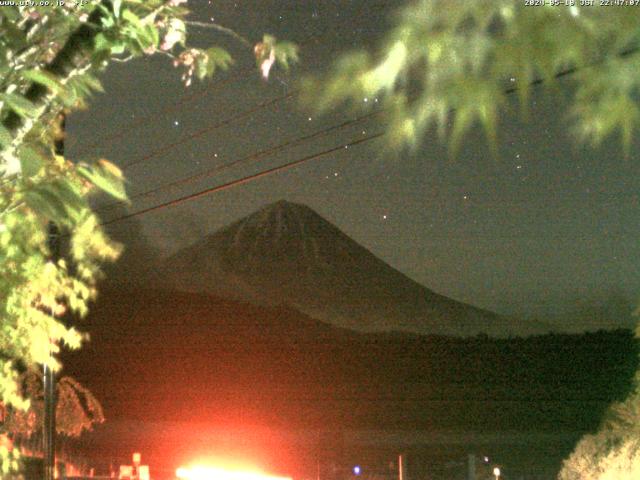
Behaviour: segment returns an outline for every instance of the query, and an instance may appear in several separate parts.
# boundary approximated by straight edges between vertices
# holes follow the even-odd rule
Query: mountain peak
[[[300,203],[292,202],[285,199],[282,199],[275,202],[268,204],[258,211],[277,211],[298,210],[313,211],[311,208],[304,204]]]
[[[304,228],[319,221],[329,223],[307,205],[295,203],[285,200],[279,200],[279,201],[269,204],[240,221],[238,224],[253,225],[263,230],[263,236],[268,236],[268,233],[274,234],[278,236],[282,234],[295,235],[303,234],[309,228]]]
[[[400,330],[417,333],[456,334],[496,333],[506,330],[506,325],[496,315],[444,297],[413,281],[378,258],[331,223],[306,205],[281,200],[267,205],[173,256],[167,260],[162,278],[180,289],[205,291],[225,297],[232,297],[263,305],[286,305],[316,319],[344,327],[367,331]]]
[[[281,254],[287,256],[293,260],[298,260],[312,250],[318,250],[312,246],[322,239],[329,237],[340,237],[344,236],[340,230],[308,206],[283,200],[270,204],[236,222],[214,235],[224,234],[227,245],[231,251],[235,251],[240,256],[246,256],[248,248],[255,253],[268,257]]]

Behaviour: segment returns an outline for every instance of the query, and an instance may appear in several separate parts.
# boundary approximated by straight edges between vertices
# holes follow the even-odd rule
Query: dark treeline
[[[92,334],[92,342],[80,352],[67,357],[67,371],[86,383],[104,402],[107,418],[178,418],[185,421],[252,422],[290,428],[402,428],[421,429],[559,431],[581,432],[596,429],[607,405],[626,396],[638,364],[638,344],[628,329],[579,334],[549,334],[525,338],[494,339],[484,336],[456,338],[390,333],[360,333],[337,328],[314,320],[288,308],[270,309],[188,293],[107,291],[92,313],[87,328]]]

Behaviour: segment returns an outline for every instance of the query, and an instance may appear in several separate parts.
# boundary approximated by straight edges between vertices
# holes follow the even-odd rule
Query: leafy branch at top
[[[434,127],[442,139],[448,139],[453,154],[459,149],[465,134],[476,124],[482,125],[491,145],[497,142],[499,111],[505,105],[508,92],[516,90],[525,115],[532,83],[553,84],[563,72],[572,71],[566,77],[575,92],[573,106],[569,114],[578,138],[596,145],[616,130],[621,132],[624,147],[628,151],[634,130],[640,121],[638,105],[640,54],[640,16],[629,14],[628,10],[599,7],[526,7],[523,2],[511,0],[416,0],[398,12],[395,26],[380,49],[374,54],[358,51],[343,56],[325,78],[309,80],[308,101],[320,110],[332,109],[343,103],[360,108],[368,98],[381,97],[389,113],[391,142],[394,146],[419,144],[427,130]]]

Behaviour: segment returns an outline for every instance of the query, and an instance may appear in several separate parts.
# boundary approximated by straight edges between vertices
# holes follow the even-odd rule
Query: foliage
[[[595,434],[587,435],[582,438],[569,458],[564,461],[562,469],[559,475],[559,480],[628,480],[640,478],[640,391],[638,387],[638,378],[636,378],[636,387],[633,393],[624,401],[610,406],[608,417],[599,431]]]
[[[101,404],[88,389],[71,377],[63,376],[56,383],[56,430],[58,434],[70,437],[78,437],[84,431],[90,431],[95,424],[104,422],[104,416]],[[44,413],[44,401],[43,380],[41,372],[28,371],[20,376],[21,384],[21,392],[25,398],[30,399],[30,407],[27,411],[9,407],[5,427],[10,432],[13,438],[17,440],[29,438],[35,433],[41,433]]]
[[[322,110],[334,108],[345,102],[357,107],[373,105],[368,99],[381,97],[390,115],[390,135],[393,146],[417,145],[425,132],[434,126],[443,139],[448,138],[453,154],[459,148],[464,134],[478,123],[482,125],[492,147],[496,144],[498,115],[510,91],[517,91],[525,113],[532,83],[553,84],[559,75],[571,82],[574,95],[570,115],[576,132],[581,139],[596,145],[614,131],[620,131],[625,148],[629,148],[633,131],[640,121],[638,98],[640,87],[639,66],[640,16],[630,13],[629,8],[608,8],[597,6],[551,6],[549,1],[542,6],[525,6],[526,2],[513,0],[415,0],[398,12],[396,24],[376,54],[358,51],[343,56],[326,78],[307,81],[308,101]]]
[[[264,35],[263,40],[255,45],[254,49],[257,65],[260,69],[264,78],[267,79],[271,68],[276,61],[286,70],[289,70],[289,63],[298,61],[298,49],[296,45],[290,42],[278,42],[275,37],[268,35]]]
[[[20,458],[21,458],[19,450],[12,445],[5,436],[0,436],[0,478],[8,480],[21,478],[18,472],[19,472]]]
[[[126,199],[123,176],[117,167],[105,160],[68,159],[56,153],[55,144],[62,136],[62,113],[83,107],[91,93],[102,90],[97,74],[113,60],[125,61],[146,55],[157,54],[168,56],[176,67],[184,69],[183,79],[188,86],[194,75],[202,79],[231,64],[231,57],[222,48],[196,49],[186,45],[186,0],[105,0],[98,2],[69,2],[60,7],[4,6],[0,11],[0,402],[24,410],[30,405],[20,391],[20,372],[32,370],[38,363],[60,368],[56,357],[61,345],[76,349],[86,337],[61,319],[86,315],[88,302],[96,296],[96,283],[101,274],[101,262],[115,260],[121,249],[105,235],[89,204],[89,197],[99,191],[121,199]],[[65,257],[54,260],[48,242],[48,226],[52,220],[60,230]],[[276,52],[277,59],[286,67],[291,52]]]

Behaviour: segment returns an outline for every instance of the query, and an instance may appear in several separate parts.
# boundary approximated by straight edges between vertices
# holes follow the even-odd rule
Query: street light
[[[494,467],[493,471],[494,477],[495,475],[496,480],[499,480],[501,472],[500,468],[498,467]]]

